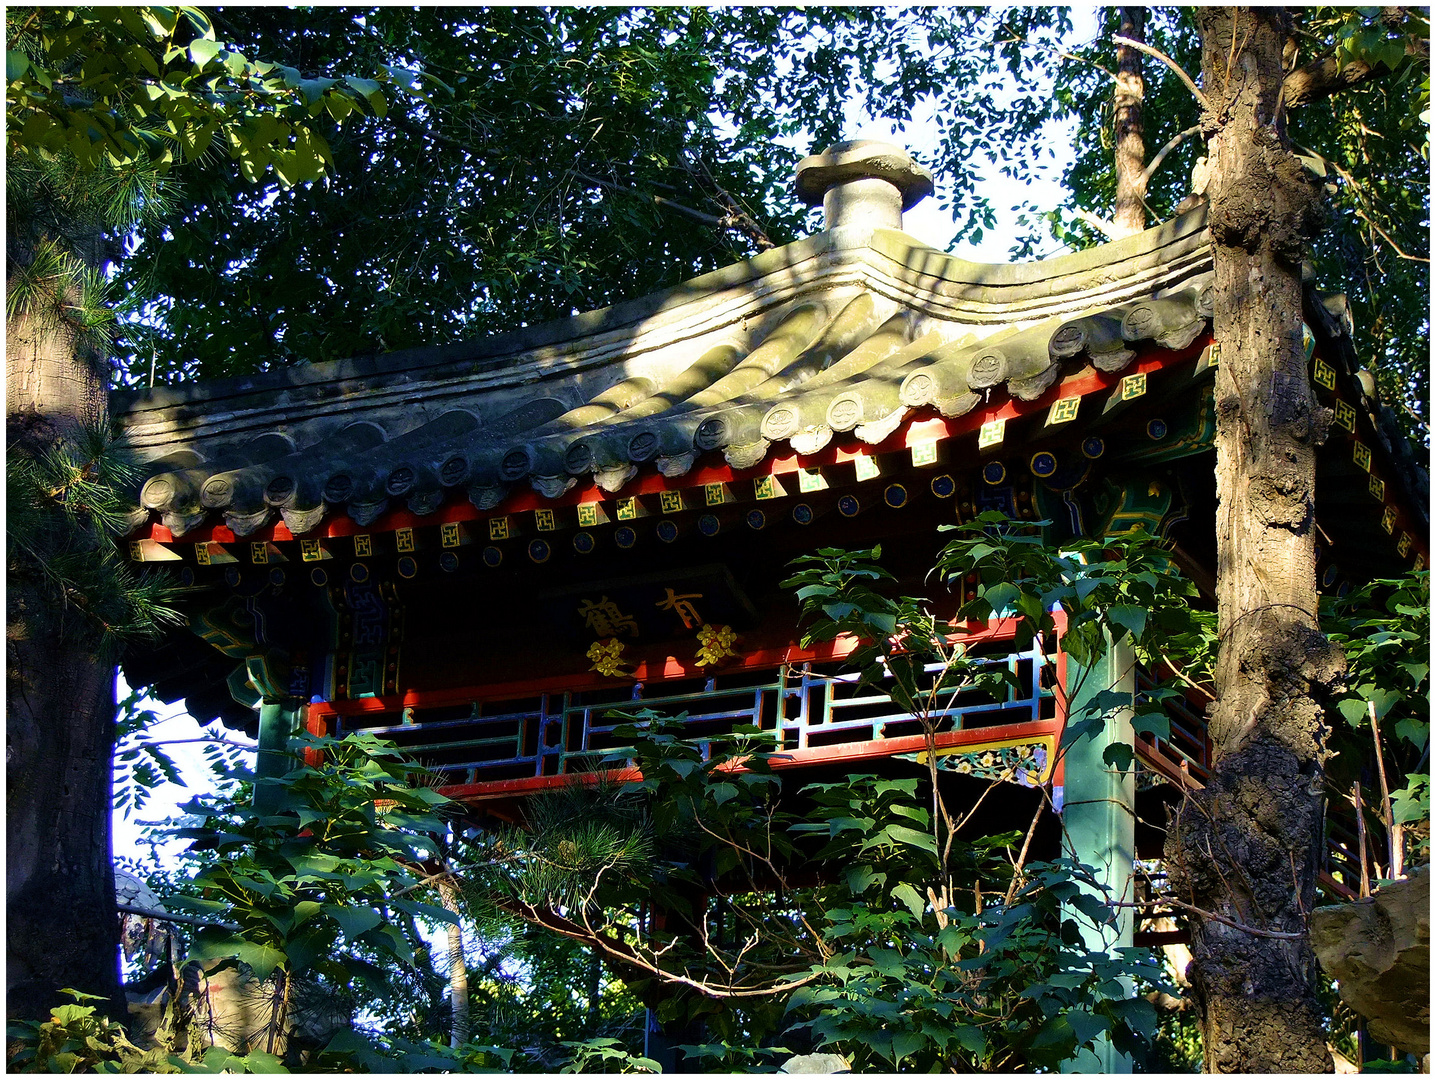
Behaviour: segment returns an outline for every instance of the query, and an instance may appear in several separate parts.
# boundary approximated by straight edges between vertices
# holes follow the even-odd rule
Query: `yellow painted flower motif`
[[[607,677],[623,677],[633,673],[626,667],[622,655],[625,650],[625,644],[614,637],[609,639],[594,642],[587,651],[587,657],[594,662],[589,669]]]
[[[731,627],[724,625],[716,627],[706,623],[698,630],[697,637],[700,647],[697,654],[696,662],[698,666],[708,666],[716,664],[729,657],[738,655],[731,647],[737,641],[737,636]]]

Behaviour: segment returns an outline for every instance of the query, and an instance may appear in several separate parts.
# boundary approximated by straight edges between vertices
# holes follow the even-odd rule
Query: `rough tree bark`
[[[118,932],[110,842],[113,731],[115,722],[114,665],[66,630],[64,615],[39,583],[10,577],[7,592],[7,796],[7,1016],[47,1018],[50,1007],[68,1001],[57,992],[67,986],[106,996],[117,1015],[125,1014],[118,969]],[[66,326],[38,312],[7,319],[7,453],[38,453],[105,415],[105,376],[102,361],[83,352]]]
[[[1173,815],[1167,850],[1173,888],[1181,899],[1240,924],[1287,936],[1265,936],[1199,917],[1194,930],[1191,978],[1201,1015],[1208,1072],[1325,1072],[1333,1069],[1314,992],[1318,970],[1306,936],[1306,915],[1313,905],[1323,820],[1324,699],[1343,675],[1344,659],[1319,631],[1313,549],[1315,452],[1330,419],[1311,393],[1302,341],[1301,263],[1306,243],[1321,221],[1318,195],[1289,149],[1283,117],[1281,60],[1290,20],[1284,9],[1204,8],[1197,14],[1203,42],[1203,83],[1213,111],[1202,117],[1212,175],[1208,189],[1216,280],[1218,561],[1219,657],[1209,727],[1214,757],[1211,781]]]
[[[1140,51],[1126,45],[1119,45],[1117,52],[1117,71],[1114,95],[1114,137],[1116,189],[1113,222],[1117,235],[1131,235],[1146,229],[1147,217],[1144,200],[1147,187],[1143,115],[1144,83]],[[1145,8],[1118,7],[1120,36],[1144,42]]]

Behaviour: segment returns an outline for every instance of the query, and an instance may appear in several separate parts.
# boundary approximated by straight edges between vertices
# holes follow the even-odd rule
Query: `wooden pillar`
[[[1124,639],[1088,668],[1067,659],[1067,691],[1069,695],[1069,725],[1101,713],[1101,724],[1093,734],[1081,738],[1067,749],[1064,761],[1063,839],[1065,855],[1094,868],[1096,879],[1109,889],[1106,899],[1132,901],[1135,840],[1135,767],[1122,771],[1103,761],[1104,750],[1111,743],[1133,744],[1131,698],[1135,691],[1134,655],[1129,639]],[[1072,911],[1087,949],[1097,952],[1132,946],[1134,918],[1131,908],[1112,908],[1112,920],[1100,927],[1076,910]],[[1131,1073],[1132,1061],[1118,1052],[1104,1034],[1091,1050],[1083,1050],[1062,1069],[1072,1073]],[[1100,695],[1107,690],[1128,695],[1129,706],[1102,712]]]
[[[261,703],[255,771],[256,781],[263,778],[283,776],[297,764],[289,750],[290,736],[296,732],[303,710],[296,698],[284,698],[276,701],[266,700]],[[255,786],[254,806],[262,813],[272,813],[278,805],[278,788],[257,782]]]

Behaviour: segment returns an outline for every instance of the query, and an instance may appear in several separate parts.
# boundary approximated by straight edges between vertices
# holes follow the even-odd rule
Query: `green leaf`
[[[958,1025],[954,1030],[954,1035],[959,1045],[970,1053],[979,1057],[985,1054],[987,1043],[986,1037],[981,1029],[970,1025]]]
[[[915,918],[921,918],[926,906],[926,902],[913,886],[906,882],[902,882],[889,891],[892,897],[905,905]]]
[[[886,826],[883,833],[894,840],[903,843],[916,847],[935,856],[937,852],[937,843],[935,837],[930,833],[917,830],[904,826],[894,824]]]
[[[1405,718],[1395,723],[1395,730],[1398,736],[1419,749],[1424,748],[1429,738],[1430,725],[1428,720],[1417,718]]]
[[[218,56],[223,47],[215,40],[203,38],[197,38],[188,45],[189,56],[196,66],[202,68]]]
[[[891,1058],[896,1066],[905,1058],[923,1048],[927,1041],[924,1036],[914,1033],[898,1033],[893,1035]]]
[[[1104,1017],[1095,1016],[1083,1010],[1072,1009],[1063,1014],[1064,1018],[1071,1027],[1076,1037],[1078,1047],[1087,1046],[1100,1034],[1109,1028],[1110,1022]]]
[[[274,969],[285,962],[287,955],[276,948],[265,944],[250,941],[226,931],[204,928],[195,935],[195,941],[188,953],[189,959],[197,960],[235,958],[248,965],[259,980],[267,979]]]
[[[12,82],[23,78],[30,70],[31,62],[25,54],[16,50],[7,50],[7,80]]]
[[[1129,632],[1134,640],[1139,640],[1145,628],[1147,620],[1147,612],[1144,608],[1133,605],[1113,605],[1107,609],[1107,619]]]
[[[334,84],[336,80],[329,78],[317,78],[313,79],[300,79],[299,88],[307,104],[315,105]]]
[[[346,76],[343,81],[367,97],[381,92],[381,85],[377,81],[351,76]]]
[[[325,904],[322,910],[336,921],[347,939],[351,941],[382,923],[382,916],[372,907]]]
[[[1148,734],[1158,738],[1166,739],[1170,737],[1170,717],[1164,712],[1148,712],[1135,715],[1132,719],[1132,729],[1135,734]]]
[[[1131,766],[1134,756],[1133,748],[1129,744],[1121,742],[1112,742],[1103,749],[1103,762],[1116,768],[1122,772],[1126,772]]]
[[[1365,722],[1367,714],[1366,702],[1359,698],[1345,698],[1337,702],[1337,707],[1342,716],[1353,726],[1359,726]]]
[[[1021,595],[1021,590],[1015,585],[1004,581],[995,585],[982,589],[979,593],[980,598],[986,602],[992,609],[994,615],[1000,616],[1006,613],[1014,606]]]

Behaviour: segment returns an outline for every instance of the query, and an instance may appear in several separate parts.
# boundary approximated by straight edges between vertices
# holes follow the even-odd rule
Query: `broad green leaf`
[[[205,929],[198,932],[188,955],[193,960],[236,958],[250,967],[257,979],[267,979],[274,969],[286,961],[285,953],[272,946],[251,941],[228,932]]]
[[[1146,610],[1140,607],[1132,605],[1113,605],[1107,609],[1107,617],[1113,623],[1129,632],[1134,640],[1140,639],[1146,626],[1147,614]]]
[[[371,907],[359,906],[343,906],[335,904],[324,904],[322,911],[336,921],[348,940],[352,941],[368,931],[380,925],[383,920],[381,915]]]
[[[937,843],[935,837],[930,833],[917,830],[904,826],[893,824],[885,827],[882,833],[896,841],[916,847],[933,855],[937,855]]]
[[[891,1058],[896,1066],[905,1058],[915,1053],[924,1047],[928,1041],[921,1035],[914,1033],[898,1033],[893,1035]]]
[[[197,38],[188,45],[189,56],[196,65],[202,68],[218,56],[223,47],[215,40],[203,38]]]
[[[921,918],[926,906],[926,901],[911,884],[902,881],[889,892],[892,897],[905,905],[915,918]]]
[[[1110,1023],[1105,1017],[1099,1017],[1083,1010],[1071,1009],[1062,1015],[1074,1032],[1079,1047],[1087,1046],[1101,1033],[1109,1029]]]
[[[1395,730],[1398,736],[1420,749],[1425,747],[1429,738],[1430,725],[1428,720],[1419,718],[1405,718],[1395,723]]]

